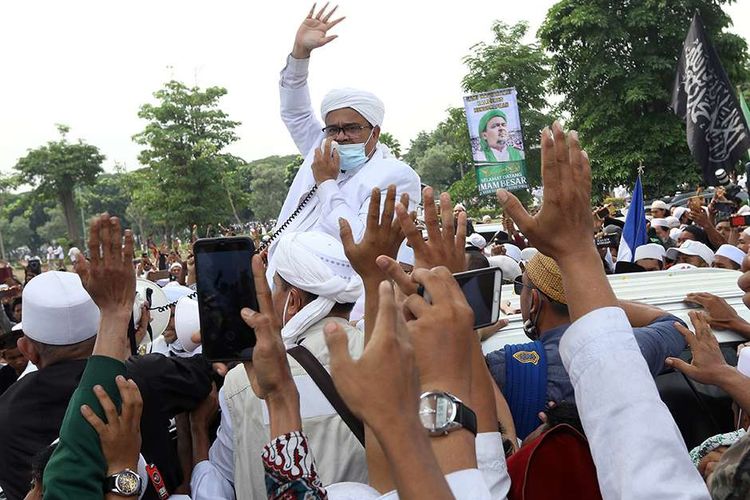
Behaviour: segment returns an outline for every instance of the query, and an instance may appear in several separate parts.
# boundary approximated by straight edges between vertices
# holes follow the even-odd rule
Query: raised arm
[[[591,189],[591,173],[588,156],[581,149],[576,131],[566,135],[556,121],[551,131],[545,128],[541,137],[544,196],[542,208],[536,216],[530,216],[513,195],[503,190],[498,191],[498,198],[533,246],[556,260],[559,265],[573,323],[565,333],[560,344],[561,357],[575,389],[575,398],[592,453],[602,494],[606,498],[709,498],[706,487],[687,454],[684,442],[669,412],[661,401],[651,374],[634,338],[632,330],[610,287],[591,237],[590,193]]]
[[[328,35],[328,31],[344,19],[342,18],[331,20],[337,6],[326,13],[328,4],[316,13],[314,5],[298,29],[292,51],[285,67],[281,72],[280,87],[281,116],[301,154],[306,155],[323,137],[321,124],[316,117],[311,104],[307,82],[309,59],[312,51],[327,44],[334,39],[337,35]]]

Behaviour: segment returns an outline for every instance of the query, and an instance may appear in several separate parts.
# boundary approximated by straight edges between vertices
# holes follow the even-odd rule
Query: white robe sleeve
[[[633,335],[632,329],[622,309],[613,307],[596,310],[579,319],[568,328],[560,343],[560,354],[575,391],[575,399],[597,471],[598,480],[603,498],[632,499],[659,498],[710,499],[705,483],[691,461],[682,437],[669,411],[660,398],[655,383]]]
[[[307,80],[309,59],[296,59],[289,55],[287,59],[287,64],[282,71],[279,85],[280,97],[281,117],[298,149],[303,156],[307,155],[311,149],[319,143],[322,135],[321,130],[323,126],[316,117],[312,108]]]

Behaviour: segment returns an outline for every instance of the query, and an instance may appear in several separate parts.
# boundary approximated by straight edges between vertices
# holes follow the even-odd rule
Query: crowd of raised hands
[[[365,349],[360,357],[353,360],[347,347],[347,333],[334,321],[324,328],[334,386],[353,413],[365,423],[369,484],[380,493],[396,490],[401,498],[451,498],[461,492],[451,491],[446,475],[477,469],[476,436],[466,429],[431,438],[420,421],[419,395],[429,391],[447,391],[476,412],[476,433],[497,433],[499,421],[507,437],[515,443],[513,423],[487,369],[477,336],[473,332],[473,314],[452,274],[465,270],[465,212],[454,221],[449,194],[441,194],[439,215],[432,188],[423,191],[426,238],[407,209],[409,200],[392,186],[383,194],[374,188],[363,238],[355,243],[348,221],[340,220],[340,235],[347,257],[365,284]],[[541,133],[544,204],[532,217],[511,193],[500,190],[497,198],[532,245],[559,263],[572,322],[590,322],[592,312],[616,309],[618,303],[603,271],[591,234],[590,190],[591,178],[588,156],[581,149],[576,132],[564,133],[558,122]],[[597,467],[621,466],[619,473],[599,475],[601,491],[620,497],[644,492],[649,485],[638,485],[638,475],[652,463],[626,465],[628,446],[619,451],[610,444],[626,440],[647,450],[655,432],[667,450],[679,448],[680,440],[664,407],[653,410],[657,398],[651,376],[606,382],[611,374],[582,370],[580,377],[573,379],[578,407]],[[133,239],[130,231],[122,232],[118,218],[105,214],[91,221],[89,243],[90,261],[77,267],[85,287],[102,313],[94,354],[123,361],[130,355],[127,333],[134,300]],[[244,365],[255,394],[267,403],[271,439],[303,432],[299,395],[290,370],[261,255],[251,261],[259,309],[237,311],[255,331],[257,340],[251,361]],[[141,401],[137,385],[119,375],[115,380],[103,380],[92,389],[98,403],[77,409],[98,435],[108,472],[137,468],[140,445]],[[725,363],[705,317],[700,313],[690,313],[696,333],[679,326],[694,355],[692,363],[670,358],[666,363],[696,380],[725,387],[743,408],[750,408],[747,379]],[[632,405],[618,407],[619,419],[640,418],[643,404],[661,415],[653,424],[626,431],[609,424],[605,434],[595,413],[610,403],[586,401],[587,388],[602,381],[614,406],[640,392]],[[508,494],[509,483],[502,454],[493,480],[486,480],[476,498]],[[394,258],[404,238],[415,252],[415,268],[408,275]],[[693,469],[677,466],[668,485],[683,481],[685,490],[696,484]],[[202,428],[216,413],[215,395],[212,403],[197,409],[192,417]],[[294,479],[313,495],[326,496],[317,476]],[[575,369],[579,352],[561,347],[567,368]],[[598,328],[629,331],[629,325],[615,322]],[[571,326],[569,345],[580,333]],[[629,371],[643,368],[635,361]],[[706,488],[692,497],[701,498]]]

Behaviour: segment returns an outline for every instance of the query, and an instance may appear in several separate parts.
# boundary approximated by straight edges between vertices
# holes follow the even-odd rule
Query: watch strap
[[[457,412],[454,422],[461,424],[462,427],[470,431],[476,436],[477,434],[477,420],[475,412],[468,407],[463,402],[457,401]]]

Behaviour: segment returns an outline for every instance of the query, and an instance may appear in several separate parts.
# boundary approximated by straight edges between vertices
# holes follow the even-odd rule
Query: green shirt
[[[107,466],[101,447],[98,434],[80,413],[80,405],[87,404],[101,418],[105,420],[104,413],[93,390],[93,386],[101,385],[119,410],[121,404],[120,393],[115,381],[117,375],[126,376],[125,363],[110,357],[95,355],[89,358],[78,387],[72,396],[60,429],[59,443],[44,471],[44,499],[96,499],[101,500],[104,495],[104,483],[106,478]]]

